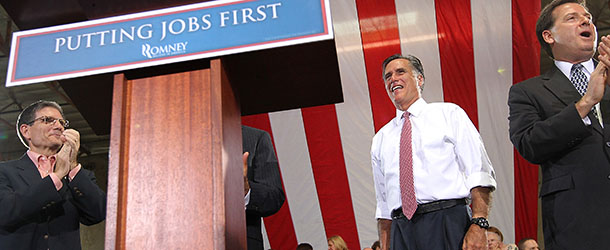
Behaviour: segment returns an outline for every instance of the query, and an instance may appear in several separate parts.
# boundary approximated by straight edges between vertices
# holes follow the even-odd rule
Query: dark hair
[[[580,5],[584,7],[588,11],[585,0],[555,0],[548,4],[541,10],[540,15],[536,23],[536,32],[537,38],[541,46],[546,52],[550,57],[554,58],[552,51],[549,44],[545,42],[543,37],[542,32],[546,30],[550,30],[554,25],[555,19],[552,14],[555,9],[560,6],[567,3],[575,3]]]
[[[533,240],[536,241],[532,238],[524,238],[520,240],[517,245],[518,249],[525,249],[525,245],[524,247],[525,242],[529,240]]]
[[[499,235],[501,243],[502,241],[503,243],[503,235],[501,231],[497,228],[493,226],[491,226],[486,230],[489,232],[495,233]]]
[[[376,241],[372,244],[371,248],[374,250],[378,247],[380,247],[380,241]]]
[[[24,109],[19,115],[17,119],[16,126],[17,133],[19,138],[24,146],[29,147],[20,131],[20,127],[21,125],[30,123],[34,120],[37,112],[42,109],[48,107],[54,108],[58,110],[63,118],[64,116],[63,110],[60,105],[53,101],[40,100],[31,104]]]
[[[382,80],[384,77],[385,71],[387,64],[396,59],[404,59],[408,61],[415,72],[425,78],[424,74],[424,70],[420,60],[416,57],[412,55],[402,56],[404,55],[398,54],[394,54],[385,59],[382,64]]]
[[[296,250],[313,250],[313,246],[308,243],[302,243],[297,246]]]

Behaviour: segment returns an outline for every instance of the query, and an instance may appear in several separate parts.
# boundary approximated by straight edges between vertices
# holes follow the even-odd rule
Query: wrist
[[[596,103],[592,101],[588,100],[587,100],[586,96],[583,96],[579,101],[575,103],[575,105],[576,109],[580,116],[582,118],[586,117]]]
[[[489,224],[488,220],[484,217],[473,217],[471,220],[471,225],[475,225],[483,229],[487,229],[489,228]]]
[[[578,108],[579,106],[585,109],[589,109],[589,110],[599,101],[592,100],[585,92],[585,95],[580,98],[576,104]]]

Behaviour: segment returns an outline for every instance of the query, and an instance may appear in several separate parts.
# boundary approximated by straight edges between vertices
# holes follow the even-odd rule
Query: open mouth
[[[395,85],[397,86],[394,86],[391,88],[391,92],[393,92],[398,89],[403,89],[403,86],[399,85]]]
[[[585,32],[581,32],[580,35],[582,37],[588,38],[592,36],[591,32],[587,31],[583,31]]]

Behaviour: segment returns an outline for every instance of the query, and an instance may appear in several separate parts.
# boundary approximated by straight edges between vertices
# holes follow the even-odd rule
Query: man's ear
[[[420,88],[421,89],[424,83],[424,79],[423,75],[419,74],[417,76],[417,80],[418,88]]]
[[[31,136],[29,134],[29,125],[25,124],[22,124],[19,128],[22,137],[24,141],[24,143],[28,144],[29,138],[31,138]]]
[[[555,42],[554,39],[552,32],[549,30],[544,30],[542,33],[543,40],[550,45],[551,44],[553,44]]]

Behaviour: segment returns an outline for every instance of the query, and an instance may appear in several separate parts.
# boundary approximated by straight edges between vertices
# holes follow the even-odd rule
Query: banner
[[[221,0],[108,18],[13,33],[6,87],[131,69],[211,57],[323,40],[332,39],[333,35],[328,0]]]

